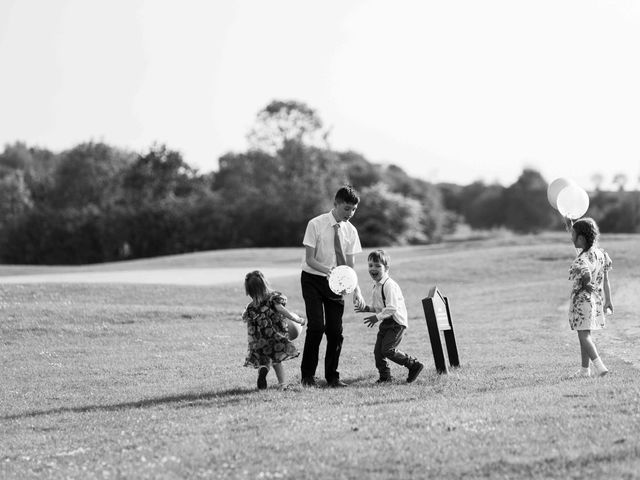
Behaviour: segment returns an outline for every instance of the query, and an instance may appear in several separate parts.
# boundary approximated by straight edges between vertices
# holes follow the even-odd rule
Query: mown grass
[[[402,348],[427,362],[427,369],[413,385],[403,383],[404,369],[393,367],[397,380],[391,385],[377,386],[372,352],[375,335],[350,308],[345,316],[345,341],[339,370],[349,389],[255,390],[256,371],[242,367],[246,346],[245,325],[238,319],[247,301],[242,286],[188,287],[137,285],[0,285],[2,383],[0,389],[0,478],[640,478],[640,386],[635,354],[639,276],[636,266],[640,248],[637,236],[604,237],[603,243],[615,261],[612,281],[616,311],[608,330],[594,335],[611,375],[600,379],[568,379],[579,366],[578,343],[566,320],[567,268],[573,254],[564,237],[548,235],[392,249],[392,274],[404,290],[410,313],[410,330]],[[462,367],[442,376],[435,373],[420,301],[435,283],[450,299]],[[298,249],[277,249],[266,252],[242,250],[137,262],[135,266],[237,266],[297,264],[301,255]],[[288,295],[290,308],[303,313],[298,277],[274,279],[274,286]],[[299,358],[284,364],[293,383],[299,381]],[[366,286],[364,261],[361,257],[357,270]]]

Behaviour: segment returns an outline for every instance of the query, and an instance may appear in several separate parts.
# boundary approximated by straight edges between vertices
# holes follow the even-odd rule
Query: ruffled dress
[[[569,311],[569,322],[572,330],[597,330],[605,327],[604,297],[604,274],[612,268],[612,262],[608,254],[600,248],[593,247],[588,250],[579,254],[570,266],[569,273],[569,280],[573,281]],[[581,279],[587,270],[591,275],[592,293],[586,291],[582,286]]]
[[[301,354],[293,343],[289,340],[287,322],[284,316],[275,309],[276,302],[286,307],[287,298],[279,292],[271,292],[262,303],[256,306],[252,302],[247,306],[243,315],[243,320],[247,323],[248,343],[248,351],[244,366],[258,368],[262,366],[267,366],[297,357]]]

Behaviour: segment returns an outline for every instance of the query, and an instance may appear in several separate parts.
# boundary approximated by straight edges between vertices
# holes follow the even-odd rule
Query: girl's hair
[[[382,264],[388,269],[390,265],[390,257],[383,249],[379,249],[371,252],[368,256],[368,261]]]
[[[580,219],[573,223],[572,227],[577,236],[582,235],[586,243],[585,247],[583,251],[587,251],[595,244],[597,244],[599,238],[600,232],[597,224],[592,218],[586,217]]]
[[[246,294],[252,298],[254,302],[258,303],[265,299],[269,291],[269,285],[263,274],[257,270],[248,273],[245,277],[245,288]]]
[[[340,203],[346,203],[356,205],[359,203],[360,199],[355,189],[350,185],[345,185],[337,191],[334,200]]]

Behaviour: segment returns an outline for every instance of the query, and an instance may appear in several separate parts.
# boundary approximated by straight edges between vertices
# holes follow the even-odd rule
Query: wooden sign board
[[[440,332],[443,332],[447,352],[450,366],[455,367],[459,367],[459,359],[448,299],[434,286],[429,292],[428,296],[422,300],[424,312],[435,362],[436,370],[440,373],[448,373],[448,368],[445,359],[443,345]]]
[[[433,312],[435,316],[436,322],[439,330],[449,330],[452,328],[448,316],[446,303],[444,298],[435,285],[430,291],[428,295],[432,302],[432,306]]]

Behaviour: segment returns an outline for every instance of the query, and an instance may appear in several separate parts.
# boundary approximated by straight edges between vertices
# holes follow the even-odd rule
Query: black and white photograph
[[[640,1],[636,0],[270,0],[0,0],[0,479],[262,480],[535,479],[640,479]]]

